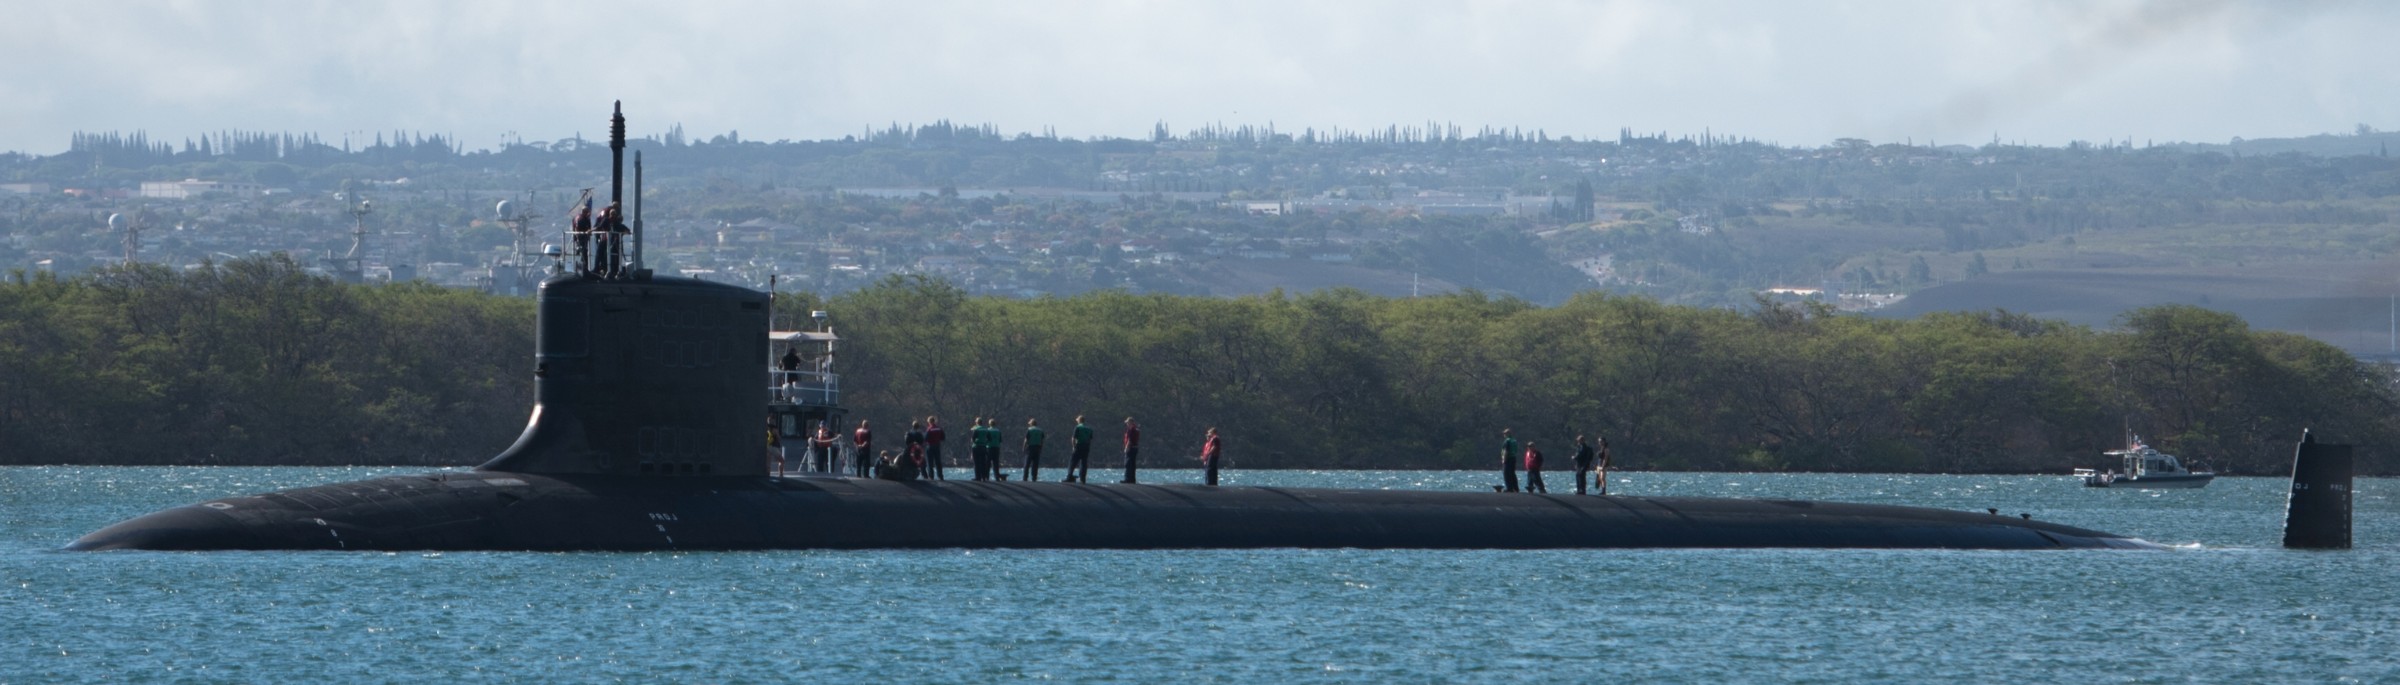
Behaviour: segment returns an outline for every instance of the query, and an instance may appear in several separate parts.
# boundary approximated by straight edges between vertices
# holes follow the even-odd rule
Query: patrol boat
[[[833,345],[832,330],[770,333],[769,294],[736,286],[658,275],[643,267],[638,198],[628,232],[604,219],[578,242],[573,263],[539,283],[533,379],[537,397],[527,427],[512,445],[474,470],[395,476],[220,499],[168,509],[105,527],[69,544],[74,550],[729,550],[819,548],[1504,548],[1811,547],[1815,548],[2154,549],[2152,543],[2093,530],[1980,512],[1814,501],[1178,485],[898,480],[811,473],[786,478],[772,471],[767,434],[792,447],[818,422],[840,420],[839,385],[828,361],[798,373],[762,366],[774,342]],[[612,202],[621,190],[625,122],[620,107],[611,125]],[[630,232],[631,255],[608,242]]]
[[[2117,458],[2122,464],[2122,471],[2081,468],[2073,470],[2073,475],[2080,477],[2086,487],[2105,488],[2183,489],[2201,489],[2214,480],[2215,472],[2188,470],[2177,457],[2159,451],[2147,445],[2138,437],[2129,434],[2127,448],[2103,452],[2105,456]]]

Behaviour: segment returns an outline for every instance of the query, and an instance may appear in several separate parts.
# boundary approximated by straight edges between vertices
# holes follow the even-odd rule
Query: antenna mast
[[[344,191],[336,196],[349,205],[345,210],[355,218],[352,233],[353,241],[348,251],[339,257],[329,257],[323,261],[333,268],[338,279],[348,283],[360,283],[364,281],[363,258],[362,253],[365,236],[369,233],[364,222],[372,210],[372,202],[364,198],[351,183],[345,182]]]
[[[109,227],[121,233],[124,253],[124,264],[129,265],[137,263],[138,251],[140,247],[140,233],[146,227],[141,212],[129,217],[122,214],[111,214],[107,220]]]
[[[636,150],[635,157],[634,196],[633,203],[631,231],[633,245],[632,250],[632,272],[639,278],[648,278],[641,275],[645,270],[643,246],[643,223],[642,214],[643,192],[643,166],[640,152]]]
[[[612,157],[612,171],[610,201],[614,205],[621,202],[623,173],[623,151],[625,146],[626,123],[622,113],[621,101],[617,101],[610,128],[610,146]]]

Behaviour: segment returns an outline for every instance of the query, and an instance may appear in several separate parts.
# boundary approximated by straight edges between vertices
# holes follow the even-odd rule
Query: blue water
[[[0,683],[107,682],[1238,682],[2090,682],[2400,682],[2400,660],[2389,656],[2400,624],[2400,508],[2391,479],[2359,481],[2356,551],[2299,553],[2278,548],[2285,481],[2223,478],[2203,491],[2094,491],[2055,477],[1659,474],[1619,476],[1611,490],[1627,494],[1811,498],[2019,512],[2177,546],[2169,552],[1995,552],[1808,550],[1519,551],[963,551],[684,553],[64,553],[55,549],[83,533],[141,513],[215,497],[414,471],[364,468],[0,467]],[[1233,472],[1230,483],[1456,489],[1482,488],[1488,474],[1435,472]],[[1151,477],[1188,482],[1193,473],[1162,471]]]

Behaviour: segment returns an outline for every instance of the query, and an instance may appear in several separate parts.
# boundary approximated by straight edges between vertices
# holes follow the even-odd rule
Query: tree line
[[[185,272],[147,264],[104,268],[74,279],[16,272],[0,291],[0,463],[201,464],[476,464],[500,449],[520,430],[532,396],[528,358],[532,343],[532,302],[417,284],[376,287],[346,285],[306,273],[299,264],[281,255],[224,262]]]
[[[2390,372],[2303,336],[2251,330],[2236,316],[2178,304],[2128,311],[2116,330],[2101,331],[2009,313],[1941,314],[1900,321],[1838,314],[1822,306],[1759,301],[1750,311],[1665,305],[1647,298],[1585,293],[1552,308],[1471,292],[1419,298],[1381,298],[1344,290],[1225,299],[1102,292],[1029,300],[971,297],[939,280],[897,276],[829,303],[843,337],[850,403],[872,418],[895,421],[910,415],[1140,418],[1151,435],[1172,436],[1161,451],[1173,454],[1213,425],[1228,433],[1228,454],[1250,467],[1481,468],[1496,459],[1499,429],[1561,447],[1579,433],[1605,436],[1625,465],[1654,469],[1873,472],[2053,472],[2097,464],[2133,430],[2160,447],[2234,473],[2278,473],[2303,428],[2362,447],[2367,470],[2382,470],[2385,446],[2399,432]]]
[[[933,413],[956,422],[978,415],[1063,425],[1080,413],[1106,427],[1129,415],[1145,424],[1153,465],[1176,465],[1212,425],[1227,433],[1227,453],[1243,468],[1480,468],[1492,465],[1501,429],[1559,448],[1580,432],[1607,437],[1622,465],[1637,469],[1877,472],[2051,472],[2098,464],[2129,428],[2164,449],[2236,474],[2279,473],[2302,429],[2362,447],[2362,473],[2389,472],[2388,447],[2399,434],[2390,372],[2303,337],[2251,330],[2235,316],[2182,305],[2132,310],[2108,331],[1996,312],[1888,320],[1838,314],[1822,307],[1761,301],[1746,311],[1669,306],[1647,298],[1585,293],[1552,308],[1474,293],[1390,299],[1344,290],[1225,299],[1104,292],[1027,300],[975,297],[942,280],[897,276],[846,295],[781,294],[776,316],[794,326],[813,308],[832,311],[850,415],[888,426]],[[531,302],[421,286],[349,286],[310,276],[290,260],[262,257],[185,272],[136,265],[71,279],[19,274],[0,288],[0,459],[7,463],[268,464],[472,464],[498,452],[521,427],[531,400]]]

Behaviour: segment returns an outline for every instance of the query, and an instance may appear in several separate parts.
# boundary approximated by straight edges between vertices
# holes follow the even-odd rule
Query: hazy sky
[[[1143,136],[1160,120],[1179,132],[1210,122],[1357,128],[1439,121],[1614,138],[1617,131],[1736,134],[1788,145],[1823,145],[1837,138],[1983,143],[1994,137],[2053,145],[2073,140],[2202,141],[2400,128],[2400,3],[2257,1],[1417,1],[595,2],[0,0],[0,151],[63,152],[73,131],[143,130],[169,141],[218,130],[314,132],[329,139],[401,129],[455,135],[470,148],[490,148],[512,134],[528,141],[604,135],[609,100],[623,99],[637,137],[680,123],[699,138],[734,130],[754,140],[832,138],[895,122],[993,123],[1006,133],[1053,128],[1064,137]]]

